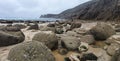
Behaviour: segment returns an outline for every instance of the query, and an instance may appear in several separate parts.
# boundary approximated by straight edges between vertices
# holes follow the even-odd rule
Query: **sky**
[[[76,6],[85,2],[90,1],[88,0],[0,0],[0,18],[15,18],[13,17],[18,18],[34,18],[38,17],[43,14],[47,14],[51,13],[54,14],[58,14],[67,9],[72,8]]]

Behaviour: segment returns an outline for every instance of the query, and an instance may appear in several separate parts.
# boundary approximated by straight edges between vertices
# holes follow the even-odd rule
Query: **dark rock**
[[[62,48],[58,50],[59,54],[64,55],[68,53],[68,50],[63,48]]]
[[[114,29],[109,25],[104,23],[98,23],[97,25],[90,30],[91,34],[93,35],[96,40],[105,40],[116,33]]]
[[[53,49],[54,47],[58,47],[57,44],[58,41],[57,38],[56,34],[52,33],[54,32],[48,33],[47,33],[42,32],[38,33],[34,36],[32,40],[38,41],[41,42],[47,46],[48,48]]]
[[[92,53],[87,53],[89,54],[84,54],[80,60],[81,61],[93,60],[97,60],[99,58]]]
[[[7,31],[3,32],[5,31],[0,31],[0,46],[6,46],[16,44],[24,41],[25,37],[23,33],[21,31],[15,32],[7,32],[9,31],[5,32]]]
[[[51,27],[55,27],[55,24],[49,24],[46,26]]]
[[[53,55],[52,54],[51,50],[50,50],[43,44],[39,42],[35,41],[30,41],[32,42],[28,42],[22,43],[11,49],[8,56],[8,60],[13,61],[55,61],[55,59]]]

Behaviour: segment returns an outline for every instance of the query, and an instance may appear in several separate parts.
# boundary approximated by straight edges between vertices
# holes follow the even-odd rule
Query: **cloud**
[[[0,17],[38,17],[42,14],[52,13],[57,14],[67,9],[72,8],[75,6],[76,6],[87,1],[90,1],[88,0],[0,0]]]

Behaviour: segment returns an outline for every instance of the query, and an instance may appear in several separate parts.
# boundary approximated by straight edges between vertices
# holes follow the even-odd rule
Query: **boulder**
[[[120,35],[114,35],[112,36],[105,41],[105,43],[109,45],[113,43],[120,43]]]
[[[44,33],[46,32],[42,32],[35,34],[35,35],[32,40],[38,41],[41,42],[47,46],[48,48],[53,49],[55,47],[57,47],[57,42],[58,42],[56,34],[52,32]]]
[[[22,31],[19,31],[21,30],[15,27],[2,27],[4,28],[0,28],[0,46],[6,46],[16,44],[24,41],[25,37],[25,36]]]
[[[66,55],[68,52],[68,50],[64,48],[60,48],[62,49],[58,49],[58,53],[62,55]]]
[[[75,38],[77,37],[68,36],[65,36],[61,37],[62,42],[62,46],[65,48],[67,48],[69,50],[74,50],[78,49],[79,45],[80,47],[80,43],[79,39]]]
[[[56,34],[63,34],[64,30],[61,28],[56,28],[55,31]]]
[[[33,23],[35,24],[30,25],[28,29],[29,30],[33,29],[38,30],[39,29],[39,25],[37,23]]]
[[[56,31],[55,27],[48,27],[46,26],[42,28],[39,30],[44,31],[50,31],[55,32]]]
[[[84,61],[91,60],[89,61],[93,60],[97,61],[98,57],[92,53],[86,53],[88,54],[83,54],[83,55],[80,60],[80,61]]]
[[[12,26],[20,28],[21,29],[22,29],[26,28],[26,26],[22,24],[15,24]]]
[[[82,22],[73,22],[71,25],[70,29],[79,28],[80,28],[82,24],[80,23]]]
[[[87,30],[83,28],[77,28],[72,31],[76,32],[77,34],[84,35],[89,35],[90,34],[89,30]]]
[[[43,44],[39,42],[35,41],[32,41],[28,42],[22,43],[18,45],[11,49],[8,56],[8,60],[13,61],[55,61],[55,59],[53,55],[52,54],[51,50],[50,50]]]
[[[55,24],[49,24],[46,26],[51,27],[55,27]]]
[[[81,36],[80,41],[83,42],[90,44],[91,44],[95,43],[95,39],[94,39],[93,35],[84,35],[86,36]]]
[[[108,45],[107,52],[110,56],[114,55],[117,49],[119,49],[120,45],[116,43],[112,43],[109,47]]]
[[[17,32],[6,32],[0,31],[0,46],[7,46],[19,43],[24,41],[25,37],[21,31]]]
[[[10,32],[10,31],[14,32],[21,31],[20,28],[12,26],[1,26],[0,29],[0,31],[6,31]]]
[[[120,61],[120,49],[118,49],[112,57],[111,61]]]
[[[87,43],[81,42],[81,44],[78,48],[79,52],[85,52],[89,49],[89,45]]]
[[[69,31],[65,33],[67,34],[65,35],[72,36],[79,37],[80,35],[73,31]]]
[[[105,40],[116,33],[114,29],[109,25],[104,23],[97,23],[97,25],[90,30],[91,34],[93,35],[96,40]]]

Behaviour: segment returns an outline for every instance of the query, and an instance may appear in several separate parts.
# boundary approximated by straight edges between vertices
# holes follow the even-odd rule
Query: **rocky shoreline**
[[[114,22],[106,22],[82,21],[78,20],[80,21],[65,21],[47,22],[22,22],[16,23],[12,22],[1,22],[0,29],[0,61],[120,61],[120,23]],[[5,24],[7,23],[7,25],[1,25],[4,24]]]

